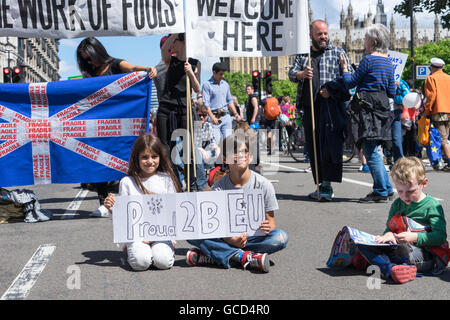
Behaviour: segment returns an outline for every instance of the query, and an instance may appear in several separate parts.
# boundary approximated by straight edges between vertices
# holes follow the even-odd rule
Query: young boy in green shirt
[[[426,273],[435,273],[444,270],[450,259],[450,252],[447,241],[446,224],[443,208],[437,200],[423,192],[429,182],[425,175],[425,166],[416,156],[398,159],[391,170],[391,176],[396,187],[399,198],[394,201],[391,207],[384,234],[375,238],[378,243],[391,243],[398,246],[383,247],[358,245],[359,252],[372,264],[379,266],[382,274],[387,278],[391,277],[396,283],[404,283],[415,279],[417,272]]]

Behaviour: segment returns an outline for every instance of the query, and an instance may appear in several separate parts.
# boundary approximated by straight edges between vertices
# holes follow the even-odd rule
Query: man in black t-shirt
[[[245,104],[246,120],[250,126],[255,123],[259,121],[258,117],[259,113],[258,99],[257,98],[255,94],[254,96],[254,89],[252,85],[247,85],[246,88],[246,92],[248,95],[248,99]]]

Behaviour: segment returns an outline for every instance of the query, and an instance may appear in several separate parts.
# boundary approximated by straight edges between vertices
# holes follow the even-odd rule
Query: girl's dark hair
[[[162,172],[169,174],[177,192],[181,192],[181,189],[178,183],[178,179],[177,179],[173,170],[171,162],[169,158],[167,150],[160,140],[160,139],[152,135],[146,134],[147,135],[142,135],[137,138],[132,148],[127,175],[133,177],[137,184],[143,194],[148,194],[150,193],[143,185],[139,175],[141,171],[139,164],[139,154],[146,150],[148,148],[154,153],[158,154],[160,158],[159,167],[158,165],[157,171]]]
[[[105,65],[111,63],[113,59],[107,52],[103,45],[94,37],[88,37],[83,40],[77,47],[76,55],[79,69],[82,74],[84,78],[92,77],[96,76],[96,69],[93,65],[88,63],[89,59],[94,59],[98,61],[101,65]],[[88,59],[83,59],[82,55],[83,51],[88,57]]]

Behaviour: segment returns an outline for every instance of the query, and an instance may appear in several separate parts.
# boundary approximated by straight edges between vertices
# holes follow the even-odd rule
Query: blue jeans
[[[205,166],[202,154],[201,153],[197,148],[196,151],[196,175],[197,173],[196,179],[196,183],[199,190],[203,189],[203,188],[207,187],[207,178],[205,172]]]
[[[202,155],[197,149],[196,152],[196,174],[197,172],[196,180],[196,184],[199,190],[207,187],[207,178],[205,173],[205,169],[204,162]],[[183,163],[180,155],[183,149],[182,141],[179,137],[176,142],[176,146],[175,147],[177,151],[175,154],[175,159],[173,159],[174,169],[175,173],[179,180],[181,186],[185,178],[185,176],[183,172],[183,168],[184,164]],[[190,174],[192,175],[195,173],[191,172]]]
[[[403,110],[401,109],[394,109],[393,113],[391,113],[391,120],[392,142],[392,152],[394,160],[394,162],[405,155],[403,155],[402,138],[402,132],[401,119]]]
[[[232,132],[233,127],[232,124],[232,119],[229,113],[220,118],[221,122],[219,125],[213,125],[214,128],[217,133],[216,140],[216,141],[220,141],[224,139],[229,136]],[[220,137],[219,135],[220,132]]]
[[[392,267],[396,265],[403,264],[414,265],[417,267],[417,271],[421,273],[428,273],[432,272],[434,264],[433,257],[431,254],[420,248],[409,244],[401,244],[397,246],[373,246],[357,244],[360,253],[367,259],[370,264],[379,266],[383,276],[386,278],[390,277]]]
[[[394,192],[391,183],[390,185],[389,177],[380,154],[377,152],[378,144],[376,141],[369,141],[365,140],[362,144],[363,153],[365,157],[373,179],[373,191],[382,196],[386,196]]]
[[[242,250],[245,251],[251,251],[259,253],[265,253],[272,254],[285,248],[288,242],[288,237],[286,232],[280,229],[272,229],[267,236],[256,236],[248,237],[247,242],[245,247],[241,249],[239,248],[233,247],[220,238],[210,239],[188,240],[188,243],[198,248],[206,255],[211,258],[220,265],[226,268],[230,268],[230,259],[237,253]]]

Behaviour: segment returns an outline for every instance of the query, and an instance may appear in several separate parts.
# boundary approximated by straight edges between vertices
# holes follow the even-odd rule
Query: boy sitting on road
[[[379,243],[389,243],[398,244],[398,246],[379,247],[373,246],[357,245],[360,253],[371,264],[379,266],[382,274],[387,278],[391,277],[396,283],[404,283],[415,279],[417,272],[428,274],[439,274],[444,270],[450,259],[450,251],[446,237],[446,222],[442,206],[436,199],[423,192],[429,181],[425,176],[425,166],[417,157],[407,157],[397,160],[391,170],[391,176],[395,184],[399,197],[393,203],[390,210],[384,235],[374,238]]]
[[[259,227],[265,232],[265,236],[248,236],[247,232],[235,237],[212,239],[190,240],[188,242],[198,248],[187,251],[186,262],[190,265],[199,265],[207,263],[215,263],[230,269],[230,263],[237,263],[245,269],[250,268],[269,273],[270,262],[267,254],[276,252],[286,247],[288,240],[286,232],[280,229],[276,229],[274,211],[278,209],[278,205],[274,189],[270,182],[264,177],[249,169],[249,165],[252,160],[251,147],[254,143],[248,134],[233,133],[223,141],[222,152],[224,162],[229,165],[229,172],[212,186],[212,190],[257,189],[262,189],[264,193],[265,219]]]

